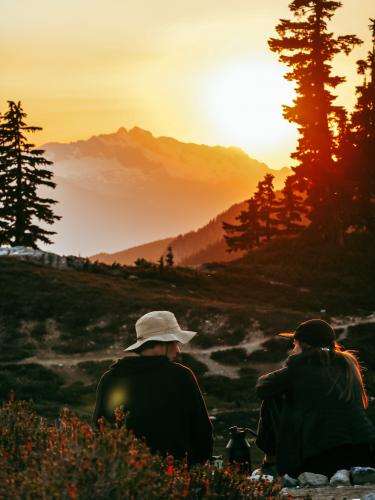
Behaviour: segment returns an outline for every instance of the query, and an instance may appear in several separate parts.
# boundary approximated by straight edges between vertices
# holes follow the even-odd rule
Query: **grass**
[[[212,354],[222,363],[240,364],[240,378],[233,381],[221,376],[207,376],[207,367],[185,354],[184,362],[196,372],[211,403],[235,409],[242,405],[254,404],[252,392],[256,375],[247,369],[257,363],[275,364],[286,357],[287,344],[268,337],[260,349],[246,357],[238,344],[259,330],[267,336],[285,329],[293,329],[300,320],[323,315],[328,319],[333,315],[363,315],[374,311],[375,281],[375,256],[372,250],[374,243],[357,235],[349,238],[345,250],[322,244],[317,245],[305,239],[281,239],[273,241],[239,260],[226,264],[209,264],[198,270],[176,268],[163,272],[154,268],[139,268],[120,266],[88,265],[82,270],[61,270],[11,258],[0,258],[0,276],[2,291],[0,306],[0,340],[3,347],[0,351],[0,379],[2,394],[6,394],[12,384],[21,397],[33,398],[43,413],[49,415],[66,403],[87,414],[93,402],[97,380],[108,363],[87,362],[78,366],[83,379],[89,377],[90,383],[69,380],[64,374],[54,369],[17,365],[20,360],[48,352],[51,358],[55,353],[69,355],[101,352],[114,344],[129,345],[135,338],[134,323],[138,317],[150,310],[170,310],[175,313],[182,327],[199,332],[192,344],[202,348],[231,345],[232,349]],[[375,367],[372,326],[351,329],[345,345],[360,351],[360,358],[369,366],[369,376]],[[132,274],[138,279],[128,279]]]

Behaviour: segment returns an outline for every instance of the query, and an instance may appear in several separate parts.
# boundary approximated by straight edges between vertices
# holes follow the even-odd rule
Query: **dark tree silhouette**
[[[8,111],[1,116],[0,127],[0,242],[13,246],[22,245],[36,248],[38,240],[48,245],[52,243],[50,236],[56,233],[39,226],[40,222],[50,225],[61,218],[55,215],[51,207],[57,202],[53,199],[41,197],[38,193],[38,188],[45,186],[54,189],[57,185],[52,181],[53,173],[46,168],[53,163],[42,156],[45,151],[38,149],[34,149],[34,145],[27,141],[25,133],[32,133],[42,129],[40,127],[28,126],[24,120],[27,115],[23,110],[20,102],[8,101]]]
[[[159,258],[158,263],[158,267],[160,271],[163,271],[165,266],[164,263],[164,257],[163,255]]]
[[[337,126],[343,115],[343,108],[333,104],[336,97],[331,92],[346,79],[341,76],[333,76],[331,62],[335,55],[343,52],[348,55],[353,48],[361,42],[355,35],[335,36],[327,30],[327,23],[342,4],[338,1],[324,0],[292,0],[288,6],[296,19],[292,20],[281,19],[276,28],[279,37],[269,39],[270,50],[279,54],[279,60],[289,66],[291,70],[284,76],[287,80],[295,82],[297,95],[292,106],[284,106],[284,116],[288,121],[296,123],[300,134],[297,150],[290,156],[299,163],[294,169],[296,181],[300,190],[306,192],[306,202],[310,207],[311,228],[327,241],[343,242],[343,223],[337,210],[338,204],[336,200],[338,183],[337,178],[339,174],[336,163],[336,151],[337,143],[336,136]]]
[[[230,224],[223,221],[223,228],[226,233],[224,236],[227,246],[227,251],[229,252],[241,250],[249,251],[255,246],[259,246],[260,242],[260,228],[258,206],[254,198],[247,200],[247,210],[241,211],[240,215],[235,218],[239,221],[239,224]]]
[[[277,208],[276,210],[278,222],[285,228],[283,232],[290,234],[300,231],[303,227],[301,223],[304,210],[303,197],[297,193],[294,184],[294,180],[292,176],[290,176],[286,179],[284,187],[282,190],[282,198],[277,201]]]
[[[168,267],[172,267],[174,264],[174,257],[173,250],[171,246],[168,246],[167,251],[165,257],[166,263]]]
[[[355,213],[356,217],[354,221],[358,229],[369,231],[375,234],[375,19],[370,19],[370,23],[369,27],[372,34],[372,47],[366,59],[357,62],[359,74],[363,75],[364,81],[362,85],[357,88],[357,101],[351,122],[352,127],[350,138],[350,142],[353,146],[351,159],[354,164],[354,175],[355,192],[354,199]]]
[[[260,223],[261,230],[261,234],[268,242],[276,232],[277,221],[274,216],[276,208],[276,198],[273,185],[274,176],[271,174],[266,174],[263,180],[258,183],[256,191],[254,195],[254,199],[257,205],[258,211],[258,219]]]

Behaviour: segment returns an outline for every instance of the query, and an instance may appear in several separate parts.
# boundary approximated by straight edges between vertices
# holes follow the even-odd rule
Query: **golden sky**
[[[281,17],[290,17],[287,0],[0,0],[0,44],[1,50],[0,111],[4,111],[7,100],[22,100],[31,124],[42,126],[44,130],[34,137],[37,144],[49,141],[68,141],[87,138],[93,134],[114,132],[121,126],[130,128],[136,125],[149,130],[156,136],[167,135],[191,142],[240,146],[255,158],[277,168],[290,164],[289,154],[293,150],[296,138],[295,128],[281,119],[281,105],[293,97],[292,87],[281,76],[286,69],[268,49],[267,39],[275,34],[274,28]],[[335,66],[339,74],[346,75],[348,82],[338,88],[339,103],[351,108],[354,102],[354,87],[361,81],[356,75],[355,60],[364,57],[370,46],[369,17],[375,17],[375,0],[343,0],[343,7],[338,10],[329,27],[337,34],[355,33],[366,42],[349,56],[338,56]]]

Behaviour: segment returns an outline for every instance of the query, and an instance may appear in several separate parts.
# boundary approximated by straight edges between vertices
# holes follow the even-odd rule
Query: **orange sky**
[[[280,17],[290,17],[286,0],[111,0],[13,0],[0,2],[0,33],[2,72],[0,83],[0,110],[4,111],[7,99],[22,100],[31,124],[45,128],[34,138],[38,144],[48,141],[70,141],[137,125],[152,131],[156,135],[169,135],[185,141],[210,144],[237,145],[244,148],[250,155],[276,168],[289,164],[288,156],[294,147],[296,136],[295,128],[282,120],[280,106],[292,98],[292,90],[281,76],[285,69],[268,49],[267,39],[274,34],[274,28]],[[359,80],[355,73],[355,60],[364,57],[370,45],[368,17],[375,17],[374,0],[343,0],[343,7],[339,9],[331,24],[332,30],[339,34],[356,33],[366,42],[349,57],[340,56],[334,64],[339,73],[347,76],[348,82],[339,88],[339,102],[350,108],[354,103],[353,91]]]

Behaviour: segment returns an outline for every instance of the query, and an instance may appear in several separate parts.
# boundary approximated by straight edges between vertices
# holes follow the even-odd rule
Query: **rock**
[[[345,469],[343,469],[338,471],[331,477],[330,481],[330,485],[333,486],[340,486],[338,485],[346,486],[350,486],[351,484],[350,475],[350,471]]]
[[[375,469],[370,467],[354,467],[352,468],[351,469],[351,473],[353,484],[358,485],[362,485],[368,483],[374,483],[375,485]]]
[[[363,497],[363,499],[361,500],[375,500],[375,491],[373,494],[372,492],[367,494]]]
[[[299,485],[299,481],[296,479],[292,477],[287,474],[285,474],[282,478],[282,485],[285,487],[289,487],[293,488],[298,486]]]
[[[327,486],[328,484],[328,478],[325,476],[320,474],[316,474],[308,472],[304,472],[298,476],[298,480],[301,487],[320,487]]]

